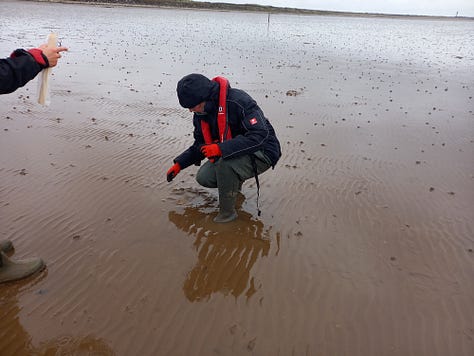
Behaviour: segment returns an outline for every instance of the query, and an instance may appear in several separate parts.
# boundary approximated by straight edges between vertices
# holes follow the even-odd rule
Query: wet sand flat
[[[14,48],[37,46],[52,29],[70,49],[53,70],[50,107],[37,105],[37,80],[12,94],[0,96],[0,239],[11,239],[16,247],[12,258],[41,256],[48,266],[42,273],[20,282],[0,285],[0,355],[64,354],[151,355],[472,355],[474,348],[474,79],[471,74],[474,63],[473,21],[426,20],[282,15],[261,14],[6,1],[0,3],[0,51],[6,57]],[[197,166],[184,170],[169,184],[165,175],[174,158],[192,143],[192,114],[179,107],[175,92],[177,80],[190,72],[226,76],[234,87],[244,89],[255,98],[271,121],[282,144],[283,155],[275,169],[262,175],[259,204],[263,215],[257,216],[257,189],[253,179],[244,183],[237,221],[219,226],[211,222],[217,211],[217,192],[200,187],[195,181]]]

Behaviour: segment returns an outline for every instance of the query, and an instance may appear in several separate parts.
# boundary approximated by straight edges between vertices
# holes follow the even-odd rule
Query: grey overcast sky
[[[458,11],[460,16],[465,16],[474,17],[474,0],[201,0],[212,2],[223,2],[243,4],[247,3],[273,6],[320,10],[343,11],[370,13],[405,14],[416,15],[430,15],[455,16]]]

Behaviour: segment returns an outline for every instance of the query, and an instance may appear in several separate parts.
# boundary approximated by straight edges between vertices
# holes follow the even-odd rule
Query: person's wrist
[[[49,61],[48,59],[41,49],[37,48],[33,48],[33,49],[28,50],[28,52],[39,65],[43,67],[41,68],[48,68],[49,66]]]

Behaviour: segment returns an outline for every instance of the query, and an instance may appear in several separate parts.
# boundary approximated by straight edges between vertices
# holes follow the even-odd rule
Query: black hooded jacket
[[[262,111],[255,101],[248,94],[241,90],[232,88],[228,85],[227,101],[226,99],[228,121],[232,135],[232,139],[218,143],[221,150],[223,159],[230,159],[262,150],[271,161],[274,167],[281,155],[281,148],[273,127],[265,117]],[[201,126],[201,120],[205,120],[209,123],[213,140],[218,141],[219,136],[218,133],[217,116],[218,108],[219,86],[217,82],[212,81],[212,86],[210,99],[206,101],[205,110],[206,114],[202,114],[194,113],[193,121],[194,129],[194,143],[173,161],[183,169],[193,164],[199,165],[204,156],[200,150],[205,143]]]
[[[39,64],[28,52],[22,49],[19,49],[14,52],[15,56],[12,58],[0,59],[0,94],[8,94],[23,86],[37,75],[44,67]]]

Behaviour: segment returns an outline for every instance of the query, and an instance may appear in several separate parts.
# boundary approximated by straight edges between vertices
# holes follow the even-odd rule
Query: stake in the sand
[[[45,68],[41,73],[39,79],[40,88],[39,91],[38,103],[42,105],[46,105],[46,106],[50,104],[50,96],[49,79],[50,73],[52,69],[50,68]],[[50,33],[48,36],[47,43],[48,47],[55,47],[57,44],[57,35],[54,33]]]

